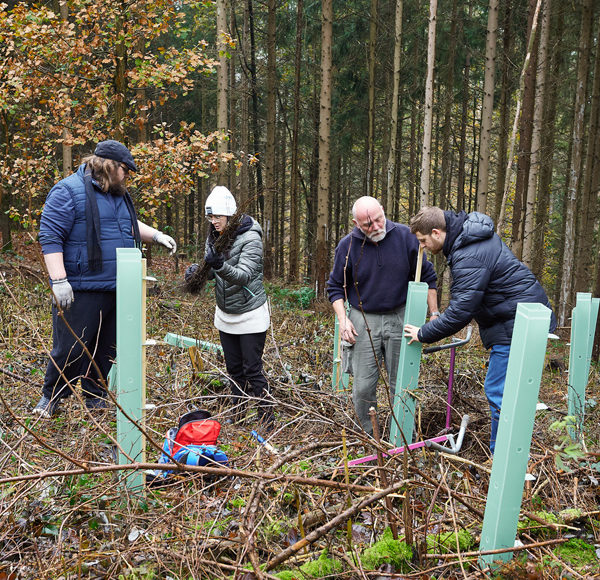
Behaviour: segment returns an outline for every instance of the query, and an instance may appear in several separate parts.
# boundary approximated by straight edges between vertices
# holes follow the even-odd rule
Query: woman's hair
[[[424,235],[428,235],[432,233],[433,229],[437,229],[442,231],[446,231],[446,224],[444,211],[438,207],[432,206],[423,206],[416,215],[411,218],[410,223],[410,229],[413,234],[418,232]]]
[[[98,183],[102,192],[107,192],[112,188],[117,188],[120,184],[117,173],[119,167],[119,163],[113,160],[93,155],[91,155],[84,158],[81,162],[88,165],[92,172],[93,177]]]

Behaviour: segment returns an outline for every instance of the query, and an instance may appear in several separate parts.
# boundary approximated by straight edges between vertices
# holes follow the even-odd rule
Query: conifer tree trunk
[[[586,101],[592,15],[592,0],[584,0],[582,7],[577,77],[577,88],[575,96],[574,117],[571,142],[572,146],[571,160],[567,180],[566,200],[564,249],[562,266],[560,292],[558,310],[558,321],[560,326],[564,326],[573,305],[572,294],[572,283],[575,252],[576,218],[577,204],[582,160]]]
[[[378,0],[371,0],[371,7],[369,33],[369,48],[368,69],[369,75],[368,98],[368,124],[367,147],[367,177],[366,181],[367,187],[366,194],[372,196],[374,189],[374,168],[375,164],[374,160],[375,122],[375,82],[376,56],[377,23]]]
[[[228,78],[228,63],[226,46],[224,42],[224,36],[227,32],[227,9],[226,0],[216,0],[216,33],[218,54],[217,81],[217,130],[225,135],[228,133],[228,120],[227,116],[228,106],[228,96],[227,92]],[[220,162],[218,173],[218,185],[227,185],[227,175],[225,163]],[[227,142],[224,140],[219,140],[217,146],[218,153],[222,154],[227,151]]]
[[[442,139],[442,153],[441,180],[439,190],[439,206],[446,210],[449,196],[451,158],[452,156],[450,144],[452,124],[452,109],[454,101],[454,74],[456,47],[457,27],[458,0],[453,0],[450,30],[450,44],[448,48],[448,62],[446,68],[447,72],[446,83],[446,94],[444,108],[444,119]]]
[[[535,100],[535,85],[537,65],[537,55],[538,37],[533,26],[533,19],[536,12],[536,3],[540,0],[529,0],[529,11],[528,28],[531,39],[528,43],[532,46],[531,57],[525,72],[522,108],[520,120],[518,160],[512,223],[512,251],[521,260],[523,253],[523,234],[526,210],[527,186],[529,179],[532,144],[534,106]]]
[[[469,89],[470,69],[470,53],[468,49],[465,59],[465,65],[463,73],[462,102],[462,106],[460,126],[459,155],[457,174],[457,194],[456,205],[457,211],[465,209],[465,193],[466,171],[466,150],[468,115],[468,105],[470,93]]]
[[[328,237],[329,196],[330,178],[330,135],[331,113],[332,65],[333,0],[322,0],[321,62],[321,81],[319,125],[319,168],[317,206],[316,274],[316,296],[324,296],[325,290],[325,283],[329,274]]]
[[[550,23],[551,0],[545,0],[542,16],[541,29],[536,70],[534,106],[529,177],[527,187],[525,217],[523,241],[523,260],[528,266],[532,267],[533,254],[536,250],[533,245],[534,235],[534,225],[536,205],[536,197],[541,157],[543,110],[546,82],[546,77]]]
[[[488,16],[486,38],[485,69],[483,93],[483,101],[480,140],[478,178],[476,204],[476,210],[482,213],[486,213],[487,207],[489,176],[490,146],[495,86],[496,50],[498,22],[498,0],[490,0],[488,7]]]
[[[298,281],[299,269],[300,226],[299,221],[299,136],[300,106],[300,81],[302,48],[303,14],[303,0],[298,0],[296,18],[296,35],[294,65],[294,115],[292,136],[290,200],[290,234],[289,281]]]
[[[420,184],[419,199],[420,208],[429,203],[429,191],[431,156],[431,148],[433,117],[433,100],[435,57],[435,46],[437,15],[437,0],[430,0],[427,54],[427,74],[425,88],[424,124]]]
[[[500,214],[506,171],[506,161],[508,144],[509,126],[509,98],[512,74],[511,76],[512,25],[511,27],[512,5],[512,0],[505,0],[504,5],[503,32],[502,67],[499,109],[499,118],[498,141],[496,154],[497,158],[496,181],[493,213],[492,215],[494,223],[497,223]]]
[[[546,65],[548,69],[547,77],[548,89],[545,94],[542,147],[542,163],[541,163],[534,235],[532,270],[538,279],[542,277],[545,261],[545,236],[548,220],[554,161],[555,137],[555,124],[559,91],[558,86],[561,81],[560,73],[562,60],[560,56],[563,39],[564,23],[564,12],[555,1],[551,13],[552,27],[551,57]]]
[[[576,292],[590,292],[593,280],[593,262],[594,230],[597,218],[598,190],[592,186],[594,179],[594,174],[598,172],[600,149],[598,149],[599,142],[600,102],[600,43],[597,42],[594,65],[593,87],[591,95],[591,111],[588,123],[588,139],[581,195],[581,206],[577,213],[578,217],[577,256],[575,283],[574,288]]]
[[[273,270],[274,235],[273,212],[274,206],[273,201],[276,195],[277,186],[275,180],[276,157],[275,153],[276,139],[276,95],[277,87],[276,74],[276,0],[268,0],[267,31],[267,64],[266,101],[267,105],[266,134],[265,182],[264,197],[263,230],[264,258],[264,274],[267,278],[271,277]]]

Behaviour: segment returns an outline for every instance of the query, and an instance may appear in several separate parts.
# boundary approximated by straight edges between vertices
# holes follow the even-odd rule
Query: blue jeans
[[[485,379],[484,386],[484,390],[490,406],[491,416],[491,425],[490,448],[493,455],[494,451],[502,401],[505,382],[510,349],[510,345],[494,345],[491,349],[491,353],[489,359],[488,370]]]

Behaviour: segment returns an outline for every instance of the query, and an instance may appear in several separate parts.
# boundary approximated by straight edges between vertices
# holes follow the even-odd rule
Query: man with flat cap
[[[138,171],[130,150],[118,141],[108,140],[98,143],[93,155],[84,158],[77,172],[57,183],[49,192],[41,217],[39,238],[52,287],[53,346],[44,381],[41,398],[33,412],[48,419],[55,414],[62,399],[70,395],[75,384],[79,381],[87,409],[94,410],[108,408],[107,395],[99,375],[105,380],[116,353],[116,249],[139,246],[143,242],[155,242],[163,245],[173,254],[177,245],[173,238],[139,221],[126,186],[129,171]],[[84,351],[82,343],[93,356],[93,363]]]

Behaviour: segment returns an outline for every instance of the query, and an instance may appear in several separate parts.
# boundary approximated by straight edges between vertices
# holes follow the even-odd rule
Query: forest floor
[[[279,453],[271,453],[250,435],[257,426],[252,406],[243,422],[227,423],[230,400],[221,356],[203,350],[195,370],[187,350],[162,344],[147,348],[147,439],[147,462],[156,464],[166,431],[190,408],[208,409],[222,424],[218,445],[228,454],[231,471],[223,474],[187,473],[170,478],[171,485],[146,487],[145,494],[130,495],[115,468],[116,412],[92,415],[71,396],[53,420],[39,420],[31,412],[38,399],[51,341],[50,298],[36,243],[17,237],[15,253],[0,254],[0,579],[33,578],[215,579],[222,578],[379,578],[600,578],[600,413],[597,366],[593,363],[587,404],[584,445],[570,445],[566,432],[568,335],[549,345],[539,398],[548,408],[537,412],[527,472],[535,477],[525,484],[518,534],[520,544],[509,563],[493,572],[478,565],[478,548],[491,468],[488,448],[489,412],[483,392],[486,354],[476,336],[457,352],[451,431],[456,432],[465,413],[472,418],[458,456],[421,449],[387,458],[381,471],[371,462],[344,470],[344,460],[374,453],[376,447],[353,426],[351,397],[332,388],[333,313],[327,303],[309,303],[310,289],[269,282],[273,324],[265,345],[265,367],[276,403],[275,431],[263,434]],[[181,288],[182,262],[177,273],[174,258],[156,254],[148,271],[158,279],[148,292],[147,337],[161,340],[168,331],[219,344],[213,324],[214,300],[210,287],[198,296],[186,295]],[[449,350],[423,356],[420,379],[417,440],[438,435],[445,426]],[[390,414],[384,386],[378,412],[385,440]],[[390,523],[401,541],[391,539]],[[381,490],[388,487],[387,503]]]

